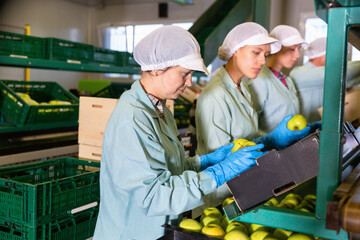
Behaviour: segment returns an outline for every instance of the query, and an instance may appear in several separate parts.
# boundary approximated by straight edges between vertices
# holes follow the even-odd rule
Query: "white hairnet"
[[[310,58],[308,59],[313,59],[319,57],[320,57],[326,54],[326,37],[320,37],[322,38],[318,38],[311,42],[308,47],[305,51],[305,55],[306,55]]]
[[[155,30],[143,38],[134,48],[134,60],[141,66],[141,70],[145,71],[162,69],[173,66],[181,66],[187,69],[204,72],[209,75],[200,53],[200,48],[196,39],[188,31],[176,26],[165,26]]]
[[[278,25],[270,32],[270,36],[279,40],[283,46],[287,46],[286,47],[295,45],[300,44],[302,44],[302,47],[306,47],[308,45],[302,37],[297,29],[293,27],[285,25]]]
[[[278,42],[278,40],[271,37],[269,37],[267,30],[259,24],[252,22],[246,22],[236,26],[228,33],[218,51],[218,56],[220,59],[225,61],[229,60],[238,49],[247,45],[258,45],[271,44],[271,54],[275,53],[281,49],[281,45]]]

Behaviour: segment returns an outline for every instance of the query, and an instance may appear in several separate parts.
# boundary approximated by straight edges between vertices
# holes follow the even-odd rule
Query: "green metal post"
[[[269,31],[270,14],[271,0],[254,0],[253,5],[254,3],[253,12],[253,21],[261,25],[267,29]]]
[[[326,202],[333,200],[332,196],[338,185],[339,181],[341,160],[342,156],[341,139],[343,116],[344,95],[347,52],[347,28],[349,15],[347,8],[331,8],[328,13],[327,53],[326,60],[323,105],[323,115],[322,130],[320,134],[320,147],[319,152],[320,162],[317,186],[317,195],[316,214],[318,218],[325,219],[326,215]]]

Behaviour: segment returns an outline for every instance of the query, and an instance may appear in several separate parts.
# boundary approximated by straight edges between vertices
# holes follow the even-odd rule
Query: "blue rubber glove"
[[[242,172],[248,169],[256,163],[256,158],[258,158],[265,153],[256,150],[262,149],[264,146],[263,144],[255,145],[255,146],[245,147],[231,154],[224,160],[207,168],[203,171],[211,176],[216,182],[218,187],[222,185],[227,181],[238,175]]]
[[[265,145],[265,150],[269,150],[274,148],[278,149],[282,149],[287,147],[295,142],[300,140],[307,136],[310,132],[310,128],[309,126],[299,131],[294,131],[287,128],[287,124],[289,120],[293,117],[293,114],[286,116],[281,122],[273,131],[266,135],[253,140],[256,144],[261,143]]]
[[[308,124],[308,125],[310,128],[310,133],[312,133],[316,131],[318,129],[322,130],[321,129],[321,124],[322,126],[321,120],[311,123]]]
[[[230,143],[230,144],[223,146],[219,147],[215,152],[210,153],[206,155],[203,155],[200,157],[201,163],[200,169],[202,170],[217,163],[223,161],[230,153],[231,155],[231,150],[234,146],[234,143]]]

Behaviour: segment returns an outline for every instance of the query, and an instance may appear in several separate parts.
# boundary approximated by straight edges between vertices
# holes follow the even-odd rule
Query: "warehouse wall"
[[[60,0],[0,0],[0,30],[20,33],[24,33],[22,28],[26,24],[30,24],[31,28],[31,34],[35,36],[46,37],[55,37],[64,39],[92,44],[100,46],[100,37],[99,30],[105,26],[129,24],[130,23],[136,24],[157,23],[168,23],[176,21],[194,21],[216,0],[194,0],[194,4],[185,6],[169,1],[168,2],[168,18],[159,18],[158,13],[158,3],[150,3],[89,7],[82,5]],[[312,12],[315,16],[313,0],[271,0],[271,14],[270,29],[279,24],[287,24],[299,28],[303,35],[300,21],[303,15]],[[100,74],[65,71],[30,69],[30,79],[44,81],[57,81],[63,86],[68,89],[77,87],[77,81],[84,78],[93,79],[104,79],[104,75]],[[0,66],[0,79],[9,79],[24,80],[24,68],[5,67]]]
[[[134,23],[151,23],[181,21],[195,21],[215,0],[194,0],[194,4],[189,6],[184,6],[169,1],[168,10],[168,18],[162,20],[158,16],[158,3],[116,5],[97,7],[89,7],[61,0],[0,0],[0,30],[24,34],[23,26],[30,23],[31,29],[31,35],[42,37],[54,37],[74,41],[92,44],[100,46],[100,41],[99,30],[101,26],[108,25]],[[36,69],[30,69],[30,80],[53,81],[59,82],[65,89],[77,88],[77,83],[79,79],[104,79],[104,74]],[[7,79],[24,80],[24,68],[6,67],[0,66],[0,79]]]
[[[31,28],[31,35],[42,37],[55,37],[80,42],[90,42],[88,34],[88,20],[93,10],[86,7],[58,0],[3,0],[0,10],[0,29],[6,31],[24,34],[24,30],[22,28],[25,24],[29,24]],[[87,73],[64,71],[30,69],[30,80],[53,81],[58,82],[67,89],[77,87],[77,80],[86,77]],[[0,79],[24,80],[24,68],[10,68],[0,67]]]

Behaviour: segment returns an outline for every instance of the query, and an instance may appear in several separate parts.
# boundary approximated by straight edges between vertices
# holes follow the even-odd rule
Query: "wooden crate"
[[[79,129],[78,133],[79,153],[80,158],[96,160],[101,160],[101,153],[103,142],[103,138],[106,126],[109,119],[119,99],[106,98],[90,97],[80,97],[79,112]],[[168,100],[166,104],[169,109],[173,112],[174,110],[173,106],[174,104],[174,100]]]
[[[83,144],[79,144],[79,158],[95,160],[100,161],[101,159],[101,157],[102,147],[91,146],[89,145]]]

